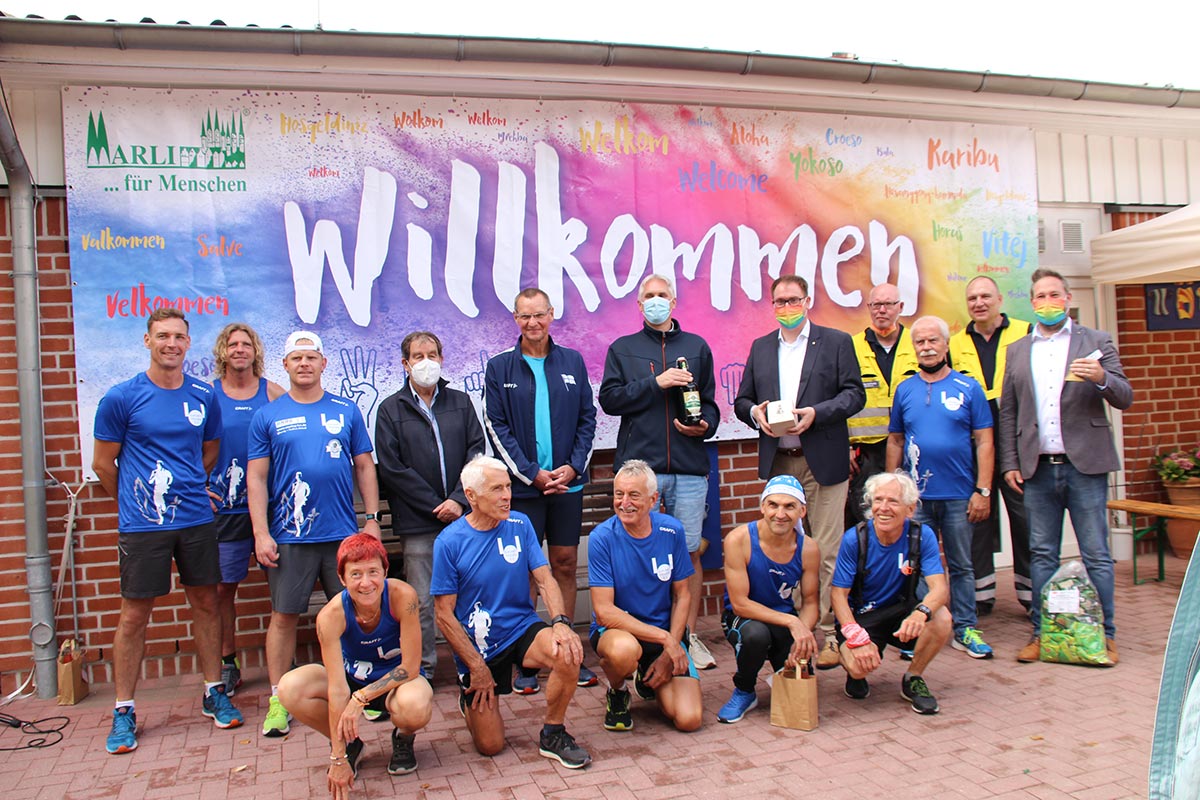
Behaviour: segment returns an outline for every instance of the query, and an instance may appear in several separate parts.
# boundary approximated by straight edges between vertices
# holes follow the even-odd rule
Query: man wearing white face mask
[[[714,360],[710,348],[699,335],[683,331],[671,314],[676,306],[675,290],[668,276],[651,273],[639,285],[638,304],[644,319],[642,330],[616,339],[608,349],[599,396],[600,407],[608,414],[621,417],[613,466],[617,471],[629,459],[642,459],[653,468],[665,512],[682,522],[694,571],[690,578],[689,653],[697,669],[714,668],[715,661],[704,644],[695,634],[703,579],[700,556],[708,486],[709,460],[704,440],[714,437],[721,416],[715,400]],[[679,390],[693,380],[700,396],[700,422],[687,425]],[[687,370],[676,367],[680,356],[687,360]]]
[[[422,638],[422,670],[431,680],[436,666],[435,623],[430,591],[434,540],[444,527],[462,516],[469,508],[459,475],[468,461],[485,450],[483,430],[470,399],[464,392],[450,388],[441,375],[443,356],[441,342],[435,334],[421,330],[408,334],[401,343],[402,363],[409,378],[403,387],[381,403],[376,420],[376,448],[381,489],[391,508],[393,528],[400,541],[406,580],[419,595]]]

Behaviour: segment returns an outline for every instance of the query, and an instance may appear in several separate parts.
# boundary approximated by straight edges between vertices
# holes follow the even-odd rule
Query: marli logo
[[[103,111],[96,114],[89,112],[86,152],[86,166],[90,169],[115,169],[146,168],[204,170],[245,170],[245,136],[242,112],[233,112],[225,119],[221,119],[219,111],[208,111],[203,120],[198,120],[199,134],[198,140],[195,144],[183,143],[168,144],[161,142],[148,144],[120,142],[110,144]]]

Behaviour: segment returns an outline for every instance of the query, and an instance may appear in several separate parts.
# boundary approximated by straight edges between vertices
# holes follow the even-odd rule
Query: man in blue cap
[[[726,637],[734,649],[737,662],[732,697],[718,712],[718,722],[735,723],[758,704],[755,688],[758,674],[767,659],[775,670],[794,665],[801,659],[812,659],[816,653],[816,642],[812,632],[819,615],[819,579],[820,557],[816,543],[797,533],[807,510],[805,493],[799,480],[790,474],[770,478],[761,494],[762,519],[734,528],[724,540],[726,590],[722,622]]]

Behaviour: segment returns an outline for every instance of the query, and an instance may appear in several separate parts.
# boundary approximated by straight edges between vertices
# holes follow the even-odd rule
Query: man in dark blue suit
[[[865,406],[865,394],[851,338],[847,333],[813,324],[806,317],[811,304],[806,280],[793,274],[777,278],[770,289],[773,308],[780,329],[753,341],[735,404],[736,416],[759,431],[759,477],[765,479],[785,473],[801,480],[807,496],[809,529],[820,550],[820,626],[825,635],[825,644],[818,658],[817,667],[827,670],[840,664],[830,603],[831,580],[843,529],[843,513],[848,489],[849,451],[847,419]],[[792,408],[794,424],[778,436],[767,423],[766,404],[780,399]]]

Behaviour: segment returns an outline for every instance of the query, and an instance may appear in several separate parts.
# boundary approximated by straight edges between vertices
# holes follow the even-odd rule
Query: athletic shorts
[[[577,547],[579,543],[582,523],[583,505],[583,491],[575,491],[551,496],[512,498],[511,505],[514,510],[524,513],[529,517],[540,544],[547,542],[552,546]]]
[[[216,514],[214,521],[218,542],[240,541],[244,539],[253,539],[253,530],[250,515],[246,512],[236,514]]]
[[[344,588],[337,572],[336,556],[340,541],[305,544],[277,544],[278,556],[276,567],[266,569],[273,611],[285,614],[302,614],[308,611],[311,594],[319,577],[327,599],[331,599]]]
[[[221,578],[216,534],[212,522],[201,525],[171,530],[119,533],[118,544],[120,584],[122,596],[132,599],[154,598],[168,594],[171,589],[171,562],[173,558],[183,586],[204,586],[217,584]]]
[[[250,560],[255,551],[253,538],[228,541],[218,541],[221,579],[220,583],[231,584],[237,584],[247,578]]]
[[[522,666],[525,655],[540,631],[550,627],[544,621],[538,620],[530,625],[518,640],[486,662],[495,683],[494,694],[499,695],[511,694],[512,688],[513,668]],[[460,688],[464,694],[468,693],[470,686],[470,671],[458,675]]]
[[[664,649],[661,644],[638,640],[643,652],[638,661],[638,670],[640,674],[644,675],[652,664],[660,657]],[[689,632],[686,628],[681,642],[688,661],[688,670],[686,674],[674,677],[684,677],[699,678],[698,673],[695,667],[688,649]],[[601,636],[609,629],[600,627],[590,635],[589,641],[595,653],[599,655],[598,646]]]
[[[893,635],[899,628],[903,620],[912,613],[919,601],[915,600],[910,603],[902,601],[886,607],[873,609],[856,615],[856,621],[868,634],[881,655],[889,644],[899,649],[910,650],[915,646],[916,641],[902,642]],[[838,643],[840,645],[846,640],[842,633],[840,623],[836,623],[835,630]]]

